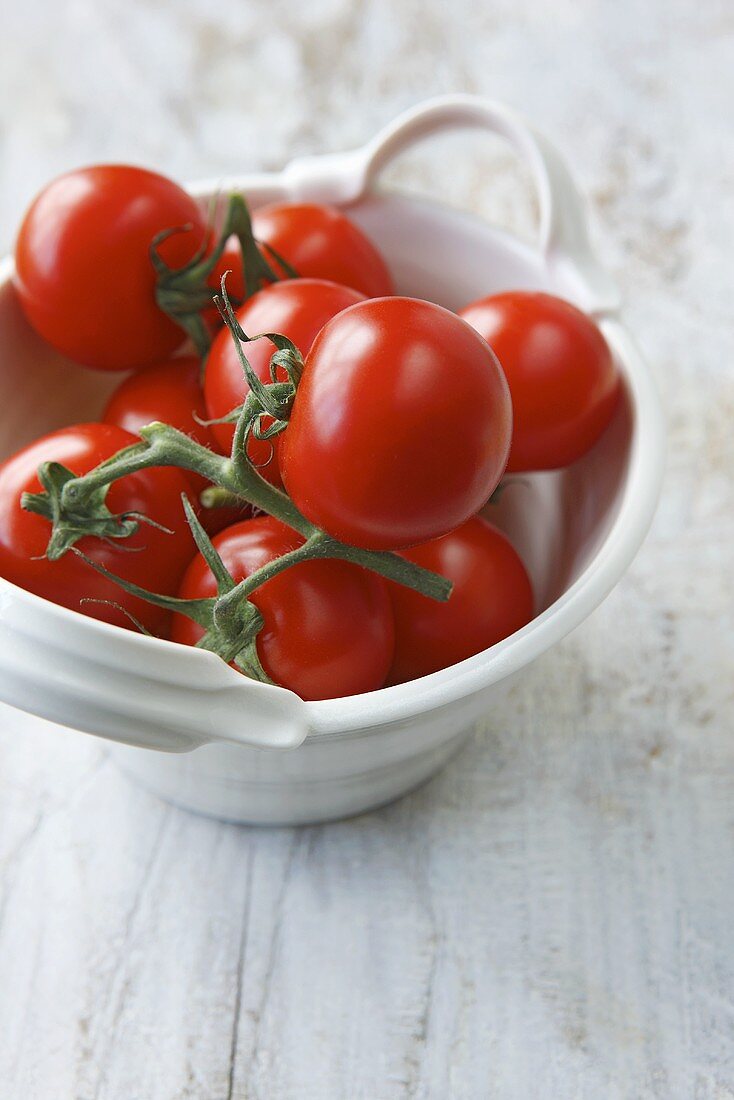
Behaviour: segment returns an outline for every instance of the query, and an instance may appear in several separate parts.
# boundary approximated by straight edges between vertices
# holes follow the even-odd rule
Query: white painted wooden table
[[[355,145],[399,109],[429,93],[458,89],[504,97],[548,129],[567,154],[596,205],[599,243],[627,291],[629,320],[659,371],[671,424],[669,476],[654,531],[628,578],[584,627],[529,672],[506,711],[488,716],[487,731],[430,786],[382,812],[326,828],[257,832],[196,818],[164,805],[120,776],[95,740],[28,720],[13,734],[0,711],[0,1096],[5,1100],[317,1100],[714,1099],[734,1098],[734,552],[734,368],[732,256],[734,252],[734,25],[730,0],[484,2],[427,0],[357,5],[348,0],[217,5],[200,0],[12,4],[7,0],[0,43],[0,241],[6,248],[27,198],[53,173],[81,161],[118,158],[152,163],[183,178],[282,163],[292,153]],[[491,145],[457,141],[449,157],[424,153],[399,170],[401,178],[527,230],[532,208],[509,155]]]

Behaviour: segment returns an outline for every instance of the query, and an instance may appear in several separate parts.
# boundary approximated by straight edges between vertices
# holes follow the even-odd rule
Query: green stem
[[[267,482],[246,459],[243,439],[236,435],[232,458],[218,455],[168,425],[155,422],[140,430],[143,441],[114,456],[82,477],[68,480],[61,490],[57,524],[68,523],[78,530],[80,516],[85,516],[85,508],[99,501],[100,490],[121,478],[144,469],[157,466],[177,466],[197,473],[298,531],[309,543],[311,556],[349,561],[439,601],[448,600],[452,586],[448,580],[417,565],[394,553],[370,551],[342,543],[328,536],[302,515],[290,498]],[[111,532],[117,530],[118,521],[113,518]]]
[[[156,300],[159,307],[186,332],[193,342],[199,355],[203,358],[208,354],[211,342],[211,334],[201,312],[213,306],[214,293],[207,283],[220,260],[228,241],[234,236],[239,241],[244,273],[246,300],[258,291],[263,283],[270,283],[296,276],[295,271],[276,257],[284,274],[278,274],[254,239],[249,211],[244,196],[234,193],[229,198],[222,228],[215,246],[208,254],[203,246],[190,263],[179,269],[170,269],[162,259],[158,250],[160,244],[173,233],[183,231],[188,227],[166,230],[153,241],[150,256],[157,275]]]
[[[214,653],[228,663],[234,663],[251,678],[271,683],[260,662],[256,646],[256,637],[263,625],[263,620],[259,609],[245,599],[228,606],[226,614],[218,618],[216,614],[218,599],[213,597],[197,599],[163,596],[124,579],[88,557],[76,548],[71,551],[98,573],[118,585],[125,591],[151,604],[187,617],[200,626],[204,632],[195,646]],[[235,583],[227,573],[225,588],[228,594]],[[218,591],[222,592],[222,581],[218,578]]]
[[[202,490],[199,495],[199,502],[200,506],[208,511],[214,512],[220,508],[242,508],[245,504],[240,496],[232,493],[218,485],[211,485]]]
[[[297,564],[319,557],[318,546],[329,537],[318,531],[301,546],[267,563],[242,580],[226,594],[220,596],[214,609],[214,621],[218,623],[222,617],[225,621],[231,608],[238,606],[241,601],[248,598],[257,589],[281,573]]]

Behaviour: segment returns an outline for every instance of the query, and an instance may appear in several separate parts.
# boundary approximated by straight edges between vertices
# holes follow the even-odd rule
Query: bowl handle
[[[347,204],[360,198],[375,185],[382,171],[401,153],[423,139],[441,131],[467,127],[479,127],[503,137],[514,147],[531,169],[538,193],[540,210],[539,247],[549,268],[570,278],[577,285],[579,300],[588,310],[597,313],[612,313],[618,310],[620,302],[619,290],[607,271],[599,264],[589,243],[586,206],[561,155],[547,138],[519,115],[503,105],[480,97],[462,94],[453,94],[428,100],[401,114],[363,147],[346,153],[296,159],[285,169],[284,180],[289,198],[298,201],[316,200]]]
[[[164,641],[139,638],[128,631],[107,629],[103,640],[88,620],[0,582],[0,702],[63,726],[122,743],[168,752],[185,752],[211,742],[225,742],[257,748],[284,749],[299,747],[310,730],[307,704],[290,691],[253,681],[230,668],[214,654]]]

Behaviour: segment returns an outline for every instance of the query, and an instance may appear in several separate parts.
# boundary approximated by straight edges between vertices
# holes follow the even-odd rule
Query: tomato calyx
[[[331,556],[331,538],[322,532],[316,532],[294,549],[268,562],[237,583],[231,575],[198,519],[187,497],[183,494],[182,501],[187,521],[198,549],[216,581],[217,597],[189,598],[163,596],[121,578],[77,549],[73,551],[100,574],[117,584],[128,593],[164,609],[183,615],[202,628],[204,633],[196,646],[214,653],[253,679],[272,684],[257,654],[256,639],[264,624],[262,614],[249,598],[254,592],[279,574],[300,563]]]
[[[100,489],[92,492],[85,503],[85,507],[79,512],[62,505],[63,490],[66,484],[76,479],[76,474],[58,462],[48,462],[39,467],[38,477],[44,491],[40,493],[22,493],[21,504],[25,510],[42,516],[52,522],[52,533],[45,555],[51,560],[57,560],[81,538],[92,535],[108,540],[125,539],[134,534],[141,521],[164,531],[169,530],[141,513],[133,512],[117,514],[111,512],[105,503],[106,489]]]
[[[125,580],[91,559],[77,549],[73,551],[98,573],[117,584],[128,593],[166,610],[183,615],[200,626],[204,633],[196,646],[214,653],[227,663],[234,664],[249,677],[267,683],[273,683],[261,665],[256,647],[256,638],[264,623],[260,610],[246,597],[259,583],[255,574],[247,579],[255,584],[236,584],[197,518],[188,498],[183,494],[182,501],[187,521],[198,549],[206,561],[216,581],[217,597],[189,599],[161,595]]]
[[[209,252],[204,244],[187,265],[177,269],[170,268],[160,256],[160,245],[173,234],[190,231],[190,226],[172,227],[157,235],[151,244],[150,258],[157,275],[156,300],[159,308],[184,329],[202,358],[207,355],[211,342],[211,332],[202,313],[211,307],[214,295],[207,281],[215,270],[230,239],[236,236],[241,250],[244,276],[245,301],[261,288],[263,282],[270,283],[297,276],[297,272],[271,249],[267,249],[277,263],[277,268],[268,261],[265,252],[254,238],[249,210],[242,194],[234,193],[229,196],[222,228],[214,248]]]

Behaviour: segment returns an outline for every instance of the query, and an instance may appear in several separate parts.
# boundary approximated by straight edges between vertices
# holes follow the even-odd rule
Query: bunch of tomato
[[[484,297],[455,314],[439,305],[397,295],[385,261],[362,231],[336,208],[309,203],[278,203],[254,211],[251,234],[271,277],[258,278],[259,289],[248,297],[245,251],[236,237],[217,243],[205,215],[187,192],[161,175],[128,166],[100,166],[72,172],[45,187],[26,214],[17,238],[15,287],[32,328],[67,358],[94,370],[127,372],[96,422],[63,427],[26,447],[0,466],[0,575],[50,600],[120,626],[136,626],[187,645],[206,644],[205,625],[145,599],[145,590],[180,600],[211,600],[220,590],[208,555],[195,545],[180,502],[183,493],[191,502],[234,584],[304,545],[304,535],[277,515],[256,514],[244,499],[204,508],[210,484],[202,474],[164,464],[132,471],[110,485],[104,506],[126,526],[127,538],[108,538],[81,524],[76,549],[50,560],[48,517],[23,507],[65,469],[80,478],[138,440],[142,426],[163,421],[221,456],[232,451],[237,416],[251,388],[242,367],[242,352],[210,300],[224,276],[244,333],[282,334],[300,351],[303,364],[286,423],[269,433],[267,414],[246,437],[246,461],[318,531],[363,555],[305,559],[267,580],[248,595],[263,620],[255,644],[265,677],[311,700],[350,695],[418,678],[474,655],[523,627],[534,615],[533,591],[525,567],[507,538],[484,515],[504,472],[549,470],[572,464],[594,445],[613,417],[621,383],[609,349],[596,324],[574,306],[548,294],[520,290]],[[176,312],[164,312],[158,292],[161,265],[171,272],[202,268],[207,278],[191,297],[211,344],[205,355],[193,354]],[[373,572],[368,563],[389,551],[448,579],[454,587],[445,603]],[[250,368],[266,388],[279,382],[275,344],[265,336],[243,346]]]

